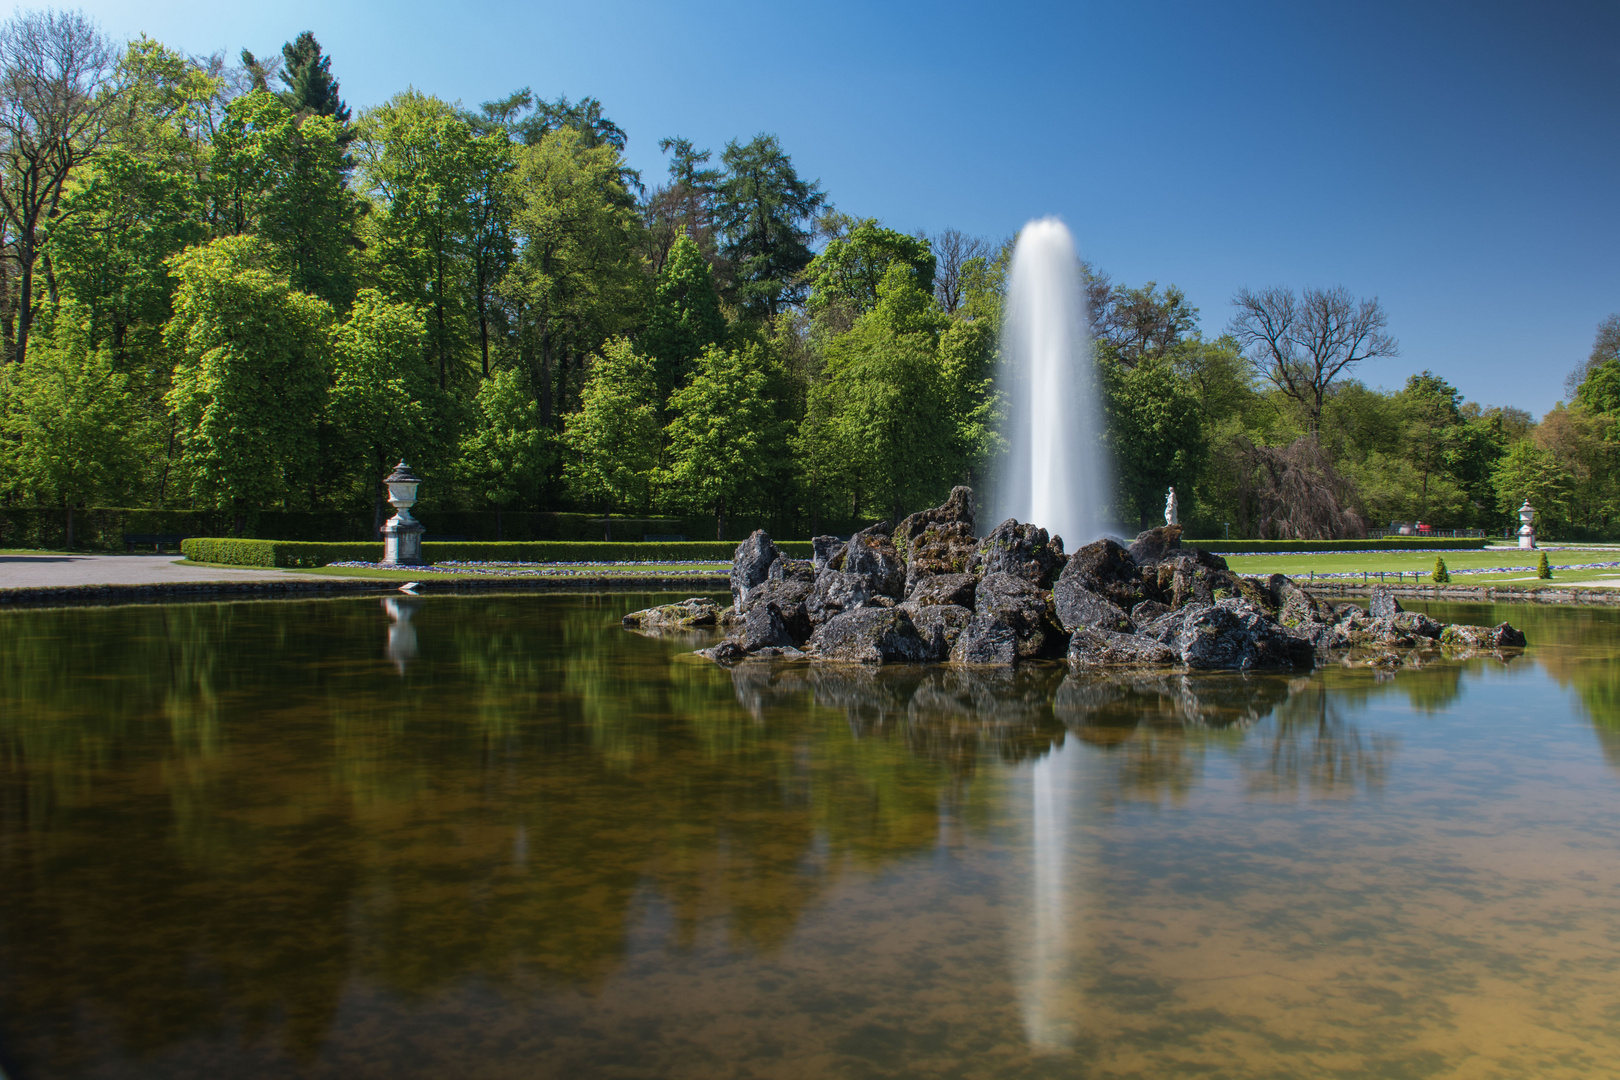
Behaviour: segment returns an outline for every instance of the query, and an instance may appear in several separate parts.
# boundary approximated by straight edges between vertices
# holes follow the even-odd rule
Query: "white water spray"
[[[1086,308],[1077,252],[1068,228],[1054,217],[1029,222],[1020,232],[1010,267],[1003,355],[1002,389],[1008,400],[1007,434],[1009,445],[996,493],[992,525],[1010,517],[1038,525],[1063,538],[1070,553],[1103,534],[1108,523],[1112,470],[1103,438],[1099,393],[1089,346]]]

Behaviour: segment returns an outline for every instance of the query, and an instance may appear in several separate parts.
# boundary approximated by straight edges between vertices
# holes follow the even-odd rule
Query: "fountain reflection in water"
[[[1110,499],[1111,470],[1103,442],[1099,390],[1090,359],[1085,300],[1077,252],[1069,229],[1055,217],[1028,222],[1020,233],[1009,272],[1007,318],[1003,344],[1002,390],[1006,394],[1008,451],[1002,467],[992,522],[1013,518],[1038,525],[1064,538],[1070,552],[1103,534],[1108,523],[1105,515]]]
[[[1065,876],[1069,838],[1068,772],[1064,751],[1057,750],[1034,763],[1030,770],[1032,862],[1026,912],[1022,915],[1027,935],[1019,982],[1020,1002],[1028,1043],[1037,1050],[1058,1050],[1070,1045],[1072,1019],[1064,1017],[1064,1005],[1070,999],[1069,972],[1071,953],[1068,929],[1079,899],[1068,887]]]

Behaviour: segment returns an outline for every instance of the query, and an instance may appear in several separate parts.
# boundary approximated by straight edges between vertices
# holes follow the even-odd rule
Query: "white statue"
[[[1173,486],[1169,488],[1164,512],[1166,525],[1179,526],[1179,508],[1175,490]]]

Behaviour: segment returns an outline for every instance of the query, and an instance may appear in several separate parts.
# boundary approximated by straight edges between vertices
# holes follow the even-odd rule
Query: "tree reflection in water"
[[[772,955],[842,879],[898,867],[1005,818],[1020,770],[1074,741],[1104,765],[1098,802],[1185,800],[1202,779],[1207,755],[1231,755],[1251,799],[1317,799],[1379,788],[1398,748],[1393,736],[1363,734],[1356,718],[1377,699],[1401,695],[1422,713],[1454,703],[1465,671],[1496,660],[1443,661],[1387,679],[1366,668],[1305,676],[1154,674],[1082,679],[1053,664],[1014,672],[748,663],[729,671],[681,659],[703,636],[656,640],[622,631],[616,617],[651,597],[404,599],[384,613],[375,601],[167,606],[0,614],[0,1025],[19,1056],[71,1073],[224,1031],[306,1064],[317,1054],[345,997],[358,986],[423,1001],[475,980],[518,998],[603,985],[628,962],[637,926],[667,925],[667,947],[690,951],[717,937],[734,952]],[[1528,620],[1532,642],[1568,633],[1580,643],[1532,654],[1582,701],[1612,761],[1620,766],[1620,667],[1614,618],[1604,611],[1572,628]]]

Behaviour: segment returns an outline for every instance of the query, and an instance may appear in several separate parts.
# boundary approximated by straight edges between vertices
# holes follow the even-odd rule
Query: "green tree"
[[[514,230],[520,253],[502,288],[517,310],[519,357],[537,392],[544,424],[567,412],[568,391],[585,355],[625,329],[645,311],[646,283],[641,268],[636,232],[641,224],[624,188],[619,153],[610,142],[591,145],[577,130],[566,127],[545,135],[536,145],[520,148],[510,182],[515,203]]]
[[[865,219],[854,223],[844,234],[831,239],[805,270],[810,286],[809,305],[814,312],[836,305],[846,307],[854,314],[864,313],[877,304],[879,287],[891,267],[901,264],[910,270],[916,288],[933,293],[936,259],[928,241],[883,227],[874,219]]]
[[[363,289],[345,321],[333,335],[333,377],[328,400],[328,413],[342,438],[350,447],[351,461],[374,496],[374,510],[379,526],[387,489],[382,480],[397,459],[422,460],[434,442],[435,396],[432,375],[425,360],[426,335],[422,313],[412,306],[389,301],[379,291]]]
[[[1141,357],[1129,367],[1106,355],[1102,361],[1111,435],[1124,511],[1136,517],[1144,530],[1163,507],[1166,489],[1173,485],[1183,492],[1193,492],[1207,448],[1207,433],[1201,421],[1200,403],[1190,384],[1168,360],[1160,357]]]
[[[0,400],[7,443],[1,448],[8,484],[15,494],[65,508],[66,547],[74,546],[74,508],[119,492],[120,483],[131,471],[129,436],[132,408],[128,377],[114,366],[109,347],[93,348],[87,314],[76,305],[64,305],[53,317],[42,321],[28,363],[0,365]]]
[[[225,233],[258,236],[270,245],[294,288],[320,297],[340,309],[346,308],[354,296],[353,227],[359,212],[358,201],[345,185],[347,168],[337,120],[321,115],[298,117],[269,92],[254,91],[231,100],[213,142],[213,177],[218,216]]]
[[[284,62],[281,78],[287,89],[282,98],[290,110],[299,115],[317,115],[331,118],[341,126],[350,120],[350,110],[340,98],[338,81],[332,77],[330,70],[331,58],[323,54],[317,40],[311,31],[304,31],[292,42],[284,44],[282,52]]]
[[[636,351],[627,339],[619,338],[609,343],[600,356],[592,359],[582,392],[580,410],[567,417],[563,439],[570,453],[564,475],[570,491],[585,504],[601,506],[609,516],[617,508],[644,508],[649,501],[650,481],[658,460],[660,441],[656,377],[652,363]]]
[[[479,137],[467,117],[442,100],[409,89],[361,116],[355,146],[363,185],[377,209],[366,222],[378,277],[396,299],[420,305],[429,312],[427,330],[441,390],[449,387],[473,328],[472,234],[475,193],[481,189]]]
[[[784,305],[798,303],[804,291],[798,275],[812,261],[809,224],[827,199],[814,182],[802,181],[775,136],[762,134],[745,144],[730,142],[722,156],[725,172],[714,201],[715,222],[723,237],[720,251],[734,269],[737,304],[747,313],[770,321]]]
[[[1500,460],[1493,472],[1498,508],[1504,516],[1515,518],[1521,503],[1527,499],[1538,512],[1537,531],[1545,539],[1554,539],[1569,528],[1570,477],[1551,453],[1527,439],[1514,444]]]
[[[917,287],[911,267],[895,264],[879,286],[879,304],[829,345],[825,375],[813,388],[799,440],[813,486],[838,487],[847,495],[852,515],[868,504],[898,521],[905,510],[937,501],[960,473],[954,430],[944,419],[952,415],[950,396],[939,359],[939,339],[949,318],[940,313],[930,294]]]
[[[658,275],[646,329],[641,338],[643,349],[653,360],[658,379],[660,403],[685,383],[694,361],[707,349],[723,340],[726,326],[713,285],[710,267],[696,243],[685,235],[676,240],[668,258]]]
[[[556,458],[552,433],[540,423],[538,404],[521,373],[511,368],[499,371],[480,385],[475,404],[477,418],[461,441],[457,470],[463,481],[471,486],[478,497],[494,505],[499,511],[522,503],[533,504],[546,474]]]
[[[323,301],[295,290],[282,271],[277,251],[260,239],[229,236],[182,253],[172,263],[178,281],[173,315],[164,336],[176,363],[168,401],[177,423],[196,499],[235,511],[239,532],[248,510],[289,494],[307,474],[314,453],[316,421],[323,411],[329,375],[329,330],[333,313]]]
[[[727,513],[761,505],[766,487],[777,474],[786,451],[785,432],[770,401],[764,352],[757,344],[733,352],[713,345],[703,353],[690,380],[672,395],[670,406],[674,416],[667,426],[668,466],[659,472],[659,484],[670,500],[681,506],[704,508],[715,515],[717,540],[724,540]]]
[[[60,294],[83,304],[91,321],[93,343],[109,340],[122,351],[131,332],[140,340],[131,344],[145,352],[167,319],[173,284],[166,260],[178,251],[207,237],[202,181],[209,153],[205,138],[208,103],[221,84],[184,57],[144,37],[130,44],[118,66],[124,101],[108,118],[108,131],[100,151],[76,172],[49,243],[52,273]]]

